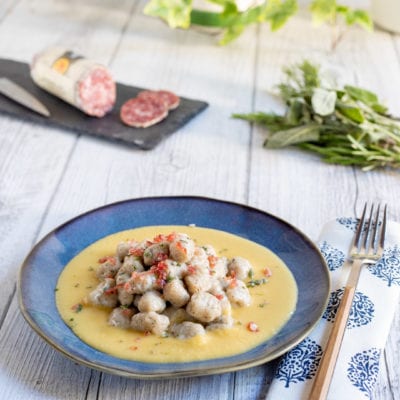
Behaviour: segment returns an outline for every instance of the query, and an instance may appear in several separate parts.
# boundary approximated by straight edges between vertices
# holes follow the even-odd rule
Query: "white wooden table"
[[[42,236],[61,223],[87,210],[122,199],[158,195],[202,195],[248,204],[274,214],[295,225],[315,240],[324,222],[338,216],[354,216],[365,200],[384,201],[390,204],[390,219],[400,220],[400,175],[398,171],[381,171],[365,173],[353,168],[326,165],[315,156],[292,149],[269,151],[262,148],[264,133],[244,122],[230,118],[232,112],[279,109],[266,91],[280,80],[282,66],[306,58],[322,62],[330,62],[343,68],[346,80],[376,90],[387,102],[393,112],[400,115],[400,38],[380,31],[370,34],[352,28],[334,53],[329,51],[330,33],[328,28],[313,28],[307,16],[297,16],[281,31],[272,34],[267,26],[249,28],[241,38],[228,47],[217,47],[214,37],[194,30],[187,31],[171,30],[158,20],[142,16],[143,3],[132,0],[75,1],[59,0],[1,0],[0,5],[0,57],[29,62],[34,54],[50,44],[61,44],[109,66],[118,81],[142,87],[170,89],[183,96],[207,100],[210,105],[208,109],[153,150],[148,152],[0,115],[0,399],[220,399],[260,399],[266,396],[276,362],[235,373],[179,380],[149,381],[132,380],[101,373],[73,363],[47,345],[30,329],[18,310],[15,287],[18,268],[29,250]],[[400,399],[400,312],[397,312],[386,347],[374,399]]]

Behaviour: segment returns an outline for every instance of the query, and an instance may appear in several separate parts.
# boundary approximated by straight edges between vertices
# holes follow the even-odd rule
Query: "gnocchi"
[[[100,283],[87,297],[87,302],[95,306],[108,307],[112,309],[108,321],[110,325],[122,328],[151,333],[158,336],[171,336],[181,339],[186,339],[218,329],[228,329],[233,326],[234,320],[231,314],[232,307],[245,307],[251,304],[251,295],[244,280],[251,275],[252,267],[249,261],[241,257],[230,259],[218,255],[211,245],[200,246],[185,233],[172,233],[167,235],[161,234],[152,239],[139,242],[131,240],[118,244],[115,255],[103,258],[95,273]]]

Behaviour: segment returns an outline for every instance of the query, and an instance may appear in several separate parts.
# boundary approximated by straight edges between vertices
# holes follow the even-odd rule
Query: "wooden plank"
[[[152,76],[145,73],[147,63],[138,66],[134,84],[173,87],[178,93],[194,97],[203,97],[214,103],[206,124],[198,120],[182,130],[153,153],[147,153],[88,138],[80,138],[62,180],[55,194],[40,232],[40,236],[64,220],[88,209],[111,201],[134,196],[181,193],[200,194],[241,201],[245,199],[248,128],[231,132],[234,122],[229,119],[232,103],[250,101],[251,87],[252,57],[253,49],[241,42],[239,52],[211,47],[215,61],[205,60],[212,39],[207,36],[198,36],[204,42],[190,54],[181,46],[187,39],[186,35],[200,35],[192,32],[180,32],[180,43],[171,46],[178,32],[167,29],[163,34],[170,36],[163,41],[161,47],[157,46],[159,39],[153,43],[142,44],[164,24],[154,19],[155,28],[149,29],[143,20],[148,18],[139,15],[128,29],[126,43],[122,43],[120,54],[112,67],[118,78],[131,69],[126,65],[136,65],[138,58],[147,60],[148,65],[156,61],[160,72]],[[209,393],[217,384],[223,387],[222,392],[229,393],[229,385],[232,374],[214,377],[202,378],[205,392]],[[158,51],[171,52],[179,60],[180,70],[175,70],[175,63],[163,65],[164,58],[155,57]],[[175,381],[167,381],[162,390],[166,393],[185,390],[181,385],[177,386]],[[156,381],[144,386],[152,393],[162,389]],[[89,384],[89,397],[94,396],[97,391],[96,385]],[[132,52],[132,43],[142,45],[137,52]],[[131,389],[131,381],[123,379],[123,385]],[[206,68],[217,69],[213,75],[207,73]],[[226,72],[232,62],[235,66],[231,72]],[[228,169],[233,163],[238,170]],[[85,170],[85,175],[76,173]],[[207,74],[213,78],[206,80]],[[133,84],[131,72],[129,78]],[[45,353],[53,350],[46,349]]]
[[[88,368],[75,364],[50,347],[29,328],[18,309],[16,297],[14,297],[4,323],[3,327],[0,331],[0,352],[2,356],[0,363],[0,395],[1,399],[25,400],[38,400],[48,397],[60,399],[79,400],[86,400],[86,389],[92,373]]]
[[[245,200],[246,193],[248,138],[249,128],[235,129],[236,122],[229,118],[231,110],[238,104],[250,103],[251,98],[253,47],[246,44],[255,32],[250,30],[234,48],[218,48],[213,43],[213,38],[195,32],[171,31],[159,21],[136,14],[128,28],[112,66],[113,70],[120,81],[145,87],[170,89],[182,95],[204,99],[210,102],[209,109],[150,153],[134,150],[88,138],[81,138],[69,166],[56,194],[43,228],[43,232],[76,213],[109,202],[127,198],[155,195],[186,194],[203,195],[239,201]],[[218,397],[231,398],[232,374],[176,381],[172,380],[138,382],[103,374],[98,395],[102,397],[125,398],[126,393],[138,399],[155,398],[179,398],[197,392],[200,383],[201,399],[220,393]],[[90,386],[89,398],[96,396],[97,387]],[[78,170],[85,170],[85,175],[77,174]],[[187,47],[187,43],[198,43],[192,47]],[[163,55],[170,54],[168,58]]]
[[[251,159],[249,203],[273,213],[296,225],[315,240],[323,224],[328,220],[341,215],[348,216],[354,215],[355,204],[361,203],[360,192],[361,186],[368,197],[389,198],[393,203],[399,191],[399,175],[394,172],[381,172],[365,174],[358,171],[353,174],[349,173],[349,168],[324,164],[315,156],[292,149],[278,150],[266,150],[261,148],[265,134],[260,128],[254,128]],[[281,107],[265,92],[280,80],[280,67],[306,58],[317,61],[326,60],[343,71],[345,82],[361,84],[360,80],[367,80],[372,90],[385,88],[385,95],[394,101],[397,93],[392,89],[393,80],[398,87],[400,76],[395,52],[387,34],[381,32],[371,35],[356,29],[351,29],[340,44],[335,53],[328,53],[330,34],[328,29],[322,27],[317,31],[309,26],[309,22],[296,17],[284,30],[272,35],[263,27],[261,31],[257,75],[257,90],[255,100],[255,110],[268,110],[281,111]],[[388,388],[388,374],[383,366],[376,391],[380,398],[391,398]],[[388,369],[394,371],[398,365],[398,351],[393,352],[394,344],[386,354],[389,364]],[[391,216],[398,220],[398,209],[396,205]],[[383,59],[385,65],[390,64],[389,71],[381,67]],[[362,70],[363,77],[355,73]],[[363,178],[370,182],[361,184]]]
[[[107,374],[103,374],[98,395],[99,400],[104,399],[117,398],[122,400],[135,399],[150,399],[154,400],[173,399],[212,399],[225,400],[232,399],[233,381],[233,374],[213,375],[215,376],[152,381],[128,379],[117,377]]]
[[[58,130],[29,124],[3,116],[0,121],[0,214],[0,281],[3,288],[0,295],[0,319],[2,343],[2,354],[7,355],[7,366],[1,372],[1,390],[7,390],[7,398],[43,398],[44,393],[68,397],[69,386],[74,383],[74,373],[80,377],[84,390],[81,397],[85,397],[86,387],[90,381],[91,371],[75,365],[58,354],[43,344],[23,322],[19,313],[17,322],[13,319],[16,312],[15,299],[9,308],[15,283],[17,269],[33,242],[37,240],[43,217],[68,163],[76,142],[76,135]],[[132,8],[131,1],[118,2],[118,9],[111,1],[99,7],[92,3],[83,8],[74,16],[68,4],[38,1],[20,3],[0,25],[0,56],[30,61],[33,55],[46,45],[58,41],[69,47],[81,42],[81,49],[88,51],[90,46],[97,46],[96,37],[102,38],[102,53],[99,61],[109,63]],[[21,353],[14,349],[17,338]],[[79,398],[73,390],[70,398]],[[72,11],[77,11],[74,5]]]
[[[45,128],[39,130],[9,118],[1,118],[0,123],[0,158],[2,162],[0,168],[0,261],[0,278],[3,288],[0,294],[0,316],[4,313],[13,291],[19,266],[35,240],[42,218],[52,194],[57,186],[65,164],[68,159],[68,152],[72,147],[71,137],[61,132],[51,131]],[[48,139],[50,133],[58,135],[56,142]]]
[[[274,376],[277,363],[276,360],[263,365],[245,370],[236,373],[235,378],[234,394],[233,399],[246,399],[250,400],[257,399],[263,399],[268,398],[267,395],[268,389]]]
[[[17,6],[20,1],[20,0],[14,1],[16,0],[3,0],[0,4],[0,23],[10,14],[12,13],[13,9]]]

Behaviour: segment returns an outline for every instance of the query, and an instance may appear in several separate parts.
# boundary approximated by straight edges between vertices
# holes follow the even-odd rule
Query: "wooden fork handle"
[[[310,395],[309,400],[321,400],[326,399],[341,345],[351,308],[356,288],[353,286],[346,286],[338,309],[333,327],[327,343],[325,351],[320,364]]]

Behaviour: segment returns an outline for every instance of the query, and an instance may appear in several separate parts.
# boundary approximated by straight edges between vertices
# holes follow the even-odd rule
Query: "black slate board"
[[[0,59],[0,77],[4,76],[19,84],[33,95],[47,107],[51,114],[50,118],[44,117],[18,104],[4,96],[0,92],[0,111],[21,118],[44,124],[51,124],[81,133],[118,141],[134,145],[142,149],[149,150],[153,148],[164,139],[180,128],[209,105],[205,102],[181,97],[181,102],[178,108],[170,112],[166,119],[159,123],[147,128],[135,128],[126,126],[120,121],[119,112],[121,105],[128,99],[136,96],[138,92],[145,89],[117,83],[117,100],[112,112],[101,118],[87,116],[82,112],[36,86],[30,76],[28,64],[6,59]]]

